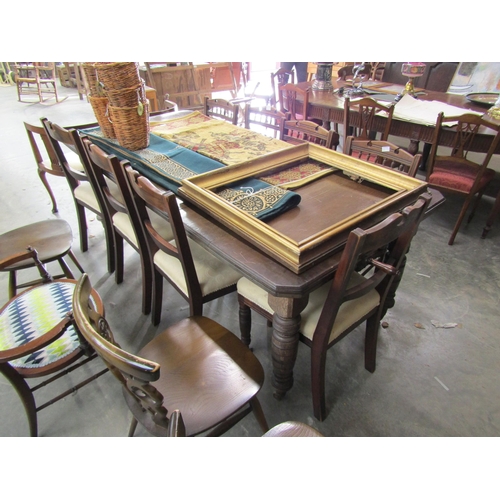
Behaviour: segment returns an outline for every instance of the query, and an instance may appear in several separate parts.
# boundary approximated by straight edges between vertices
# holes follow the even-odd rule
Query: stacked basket
[[[94,67],[96,75],[96,87],[101,88],[108,101],[108,110],[109,120],[113,127],[114,135],[122,147],[132,150],[145,149],[149,144],[149,105],[145,95],[145,89],[144,84],[139,74],[138,63],[128,62],[111,62],[109,63],[95,63]]]
[[[82,65],[89,88],[89,100],[100,127],[105,137],[110,138],[116,138],[114,128],[109,118],[108,112],[109,100],[104,91],[97,78],[95,66],[96,63],[88,62],[82,64]]]

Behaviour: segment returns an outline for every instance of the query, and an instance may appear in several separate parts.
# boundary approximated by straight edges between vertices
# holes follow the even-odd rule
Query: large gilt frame
[[[183,180],[178,195],[194,203],[230,229],[290,269],[298,274],[339,249],[344,244],[349,232],[356,227],[368,227],[378,222],[391,213],[399,210],[418,198],[420,194],[426,190],[426,183],[393,170],[376,165],[309,143],[305,143],[292,148],[264,155],[256,159],[223,168]],[[358,210],[354,201],[352,212],[346,217],[313,232],[300,240],[296,240],[274,227],[272,221],[268,223],[251,216],[217,195],[214,191],[232,183],[273,173],[308,159],[319,161],[332,167],[335,173],[356,183],[361,180],[384,189],[383,199]],[[335,210],[334,201],[331,206],[324,206],[324,210]],[[314,181],[316,183],[326,182],[325,178]]]

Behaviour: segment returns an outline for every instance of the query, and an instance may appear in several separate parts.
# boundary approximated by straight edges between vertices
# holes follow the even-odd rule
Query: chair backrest
[[[500,124],[490,121],[483,116],[467,113],[460,116],[455,116],[445,117],[443,113],[440,113],[437,118],[432,145],[427,165],[427,181],[433,171],[434,166],[437,160],[453,159],[454,163],[464,163],[469,167],[473,167],[477,173],[473,189],[479,181],[498,145],[500,141]],[[478,134],[491,134],[491,143],[482,161],[478,163],[468,159],[469,154]],[[456,122],[454,129],[454,141],[449,155],[443,156],[438,155],[438,149],[441,135],[444,123],[453,123]]]
[[[230,103],[230,102],[224,99],[205,97],[204,102],[204,114],[207,116],[212,117],[226,121],[233,124],[233,125],[237,125],[238,121],[238,112],[239,108],[238,105]]]
[[[333,130],[328,130],[314,122],[303,120],[287,120],[284,124],[284,133],[281,140],[288,142],[306,141],[320,145],[330,149],[337,146],[339,142],[339,135]]]
[[[401,148],[387,141],[364,140],[355,138],[349,135],[345,140],[343,153],[348,155],[395,170],[397,170],[411,177],[415,177],[422,158],[422,154],[413,155]]]
[[[313,342],[313,349],[326,350],[334,323],[340,307],[343,303],[360,297],[376,289],[380,296],[379,311],[383,310],[384,304],[393,281],[400,273],[400,269],[412,239],[416,232],[425,210],[430,201],[430,197],[427,193],[422,195],[413,205],[407,207],[400,212],[390,215],[386,219],[367,230],[359,228],[353,230],[349,235],[314,333]],[[371,269],[361,283],[357,280],[351,280],[354,273],[366,267]]]
[[[345,137],[352,135],[360,139],[375,139],[375,133],[374,122],[377,118],[378,114],[382,113],[386,115],[386,121],[384,129],[379,139],[384,141],[388,138],[390,131],[394,109],[393,105],[386,106],[379,103],[373,99],[368,97],[359,99],[351,100],[346,96],[344,104],[344,131]],[[352,116],[353,112],[356,112],[356,117]]]
[[[160,189],[145,177],[141,175],[129,165],[125,169],[138,217],[144,229],[148,250],[151,257],[160,249],[169,255],[179,260],[183,272],[187,290],[187,296],[182,290],[177,289],[186,299],[190,306],[190,310],[201,314],[203,299],[202,291],[197,275],[187,236],[180,212],[176,197],[172,191]],[[163,217],[170,223],[174,237],[175,245],[164,239],[152,225],[148,209]]]
[[[77,327],[81,334],[94,350],[102,359],[112,373],[121,383],[124,389],[142,408],[146,412],[150,413],[154,422],[157,426],[158,435],[168,435],[169,429],[169,420],[167,416],[167,411],[163,406],[163,396],[151,383],[158,380],[160,373],[160,364],[134,355],[122,349],[114,339],[113,334],[105,318],[94,309],[89,298],[92,291],[91,283],[87,274],[83,274],[76,286],[73,297],[73,316]]]
[[[343,81],[352,80],[354,76],[355,70],[356,65],[347,65],[338,69],[338,80]],[[364,63],[364,67],[359,69],[357,76],[360,77],[364,77],[364,79],[368,79],[372,73],[372,66],[368,63]]]
[[[287,117],[287,115],[279,111],[274,108],[270,109],[252,107],[248,105],[245,108],[245,128],[250,129],[254,129],[260,133],[281,139],[283,136],[283,131],[284,123]]]
[[[284,68],[280,68],[275,72],[271,74],[272,101],[271,102],[272,106],[276,106],[279,101],[278,92],[278,88],[288,83],[294,84],[296,83],[295,72],[292,68],[290,71]]]
[[[304,89],[294,84],[286,84],[279,87],[279,95],[280,111],[289,114],[292,120],[307,119],[307,112],[310,88]]]
[[[55,152],[61,167],[64,172],[72,190],[74,191],[81,181],[89,181],[88,162],[83,145],[77,130],[73,128],[69,129],[64,128],[50,121],[46,118],[41,119],[44,128],[50,140],[50,142]],[[63,149],[60,144],[65,146],[77,154],[81,161],[84,172],[79,172],[71,168]]]
[[[45,172],[58,176],[64,176],[64,172],[61,167],[56,153],[44,127],[34,125],[24,122],[25,127],[33,153],[39,169]],[[46,164],[43,156],[39,148],[39,144],[37,141],[37,137],[39,137],[43,143],[50,162],[50,167]]]

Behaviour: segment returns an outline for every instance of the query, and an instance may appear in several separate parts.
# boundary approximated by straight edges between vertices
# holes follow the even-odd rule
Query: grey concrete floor
[[[376,373],[370,374],[363,367],[363,327],[356,330],[329,351],[327,367],[327,419],[320,423],[313,418],[310,392],[309,349],[301,343],[296,363],[294,387],[281,402],[273,398],[271,385],[270,332],[262,318],[253,315],[253,348],[265,369],[266,380],[259,397],[270,426],[288,420],[307,422],[328,437],[496,437],[500,435],[499,365],[500,339],[499,331],[500,271],[499,262],[500,220],[485,241],[479,237],[493,202],[493,196],[486,196],[472,222],[461,229],[452,247],[446,244],[462,200],[450,198],[438,212],[423,223],[413,243],[395,305],[385,317],[388,327],[380,332]],[[0,201],[0,233],[31,222],[58,217],[68,220],[74,231],[74,252],[105,302],[108,319],[117,339],[125,349],[136,351],[158,332],[188,314],[186,305],[169,286],[165,287],[162,322],[156,329],[140,311],[141,279],[138,255],[127,247],[124,282],[118,286],[106,271],[104,238],[101,224],[94,216],[89,216],[90,247],[87,253],[80,253],[74,205],[64,178],[50,177],[59,206],[59,214],[52,214],[50,200],[36,173],[36,167],[22,121],[36,123],[44,116],[63,126],[94,121],[91,106],[71,89],[59,88],[68,99],[58,105],[54,102],[28,104],[18,102],[15,87],[0,87],[0,175],[2,190]],[[97,381],[39,413],[39,435],[44,436],[126,436],[130,418],[118,383],[109,373]],[[0,376],[0,436],[28,436],[28,427],[23,408],[16,393],[5,379]],[[232,295],[206,305],[203,312],[238,334],[237,299]],[[260,430],[254,418],[250,415],[226,435],[231,436],[260,436]],[[7,302],[7,274],[0,273],[0,304]],[[442,323],[455,322],[458,327],[446,329],[433,327],[432,320]],[[79,378],[76,372],[58,385],[66,387]],[[48,388],[37,395],[41,400],[54,390]],[[147,436],[143,429],[138,429],[137,436]],[[99,360],[95,366],[85,371],[101,368]]]

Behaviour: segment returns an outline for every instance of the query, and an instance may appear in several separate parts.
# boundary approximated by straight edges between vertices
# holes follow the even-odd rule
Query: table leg
[[[283,398],[288,390],[293,386],[293,371],[298,349],[300,321],[300,312],[306,307],[308,300],[308,296],[295,299],[291,298],[276,297],[269,295],[268,301],[274,312],[273,319],[272,348],[273,375],[272,382],[274,389],[274,397],[279,400]]]

